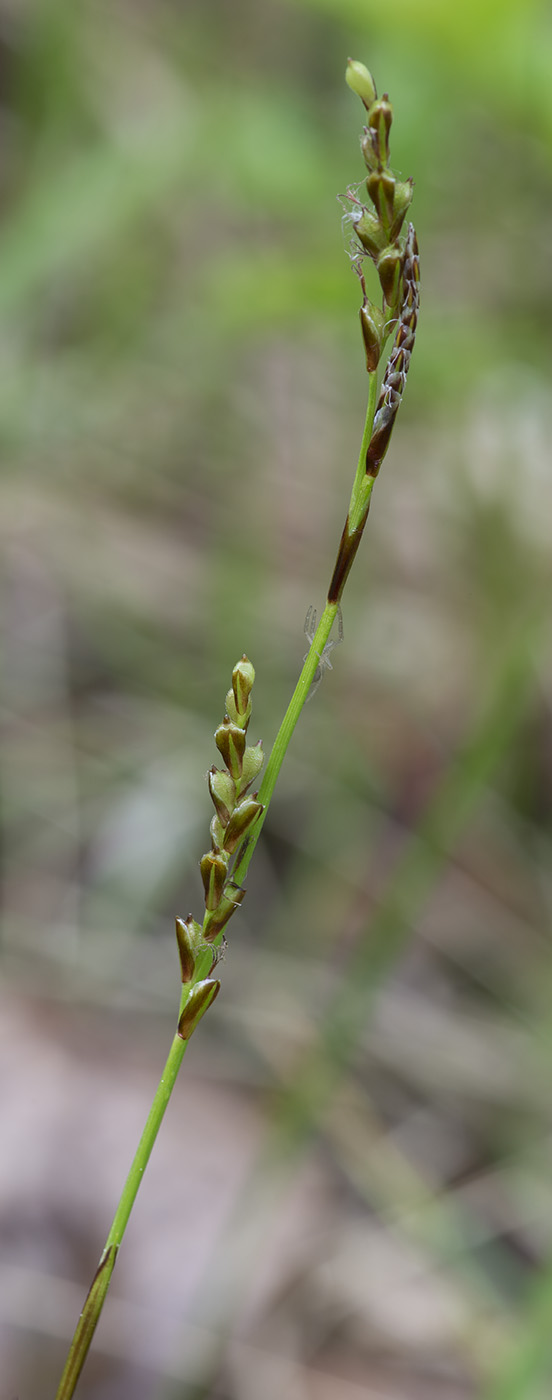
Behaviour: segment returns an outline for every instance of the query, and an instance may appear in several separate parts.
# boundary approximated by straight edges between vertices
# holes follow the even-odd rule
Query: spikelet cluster
[[[367,123],[361,136],[361,147],[367,173],[364,184],[370,203],[365,205],[357,194],[349,193],[350,210],[348,214],[353,230],[352,262],[360,279],[363,296],[360,317],[368,373],[373,373],[377,370],[387,338],[395,330],[395,340],[377,406],[373,441],[369,449],[366,463],[368,475],[376,475],[387,446],[404,387],[415,335],[419,297],[419,258],[415,230],[411,223],[403,234],[403,224],[413,196],[413,181],[398,181],[389,166],[389,141],[393,112],[387,94],[378,99],[372,76],[363,64],[349,60],[346,76],[347,83],[360,97],[367,113]],[[382,295],[381,306],[368,299],[362,261],[368,256],[377,270]]]
[[[249,791],[260,771],[264,757],[261,742],[248,747],[246,737],[251,714],[251,693],[256,672],[245,654],[233,669],[231,689],[227,692],[224,719],[215,732],[216,746],[224,762],[224,768],[211,767],[207,775],[209,790],[215,811],[210,825],[211,847],[201,858],[200,868],[204,890],[205,912],[202,926],[191,917],[176,920],[176,930],[183,985],[192,984],[179,1024],[179,1034],[186,1040],[218,992],[221,982],[209,977],[219,957],[215,943],[220,941],[224,928],[243,899],[245,890],[232,881],[230,867],[235,853],[263,810],[257,794]]]

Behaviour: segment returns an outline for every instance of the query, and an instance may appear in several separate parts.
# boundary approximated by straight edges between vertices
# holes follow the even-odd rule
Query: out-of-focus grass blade
[[[544,1395],[549,1395],[552,1375],[552,1260],[543,1270],[531,1287],[526,1312],[525,1325],[522,1324],[517,1338],[500,1367],[496,1376],[483,1392],[481,1400],[543,1400]]]
[[[182,111],[170,118],[148,124],[139,141],[125,146],[106,143],[91,151],[75,157],[57,173],[43,174],[5,222],[0,234],[0,318],[12,314],[50,278],[85,257],[90,251],[155,206],[184,176],[190,165],[194,132],[193,114]]]

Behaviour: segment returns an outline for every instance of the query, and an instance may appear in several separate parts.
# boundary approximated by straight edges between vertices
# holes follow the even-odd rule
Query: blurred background
[[[552,1386],[552,897],[551,436],[552,24],[549,6],[524,0],[393,0],[82,0],[1,0],[0,17],[1,1073],[0,1400],[52,1397],[172,1035],[180,991],[173,916],[203,909],[198,859],[209,844],[206,775],[233,665],[245,650],[257,669],[250,737],[270,747],[306,649],[302,623],[309,605],[324,606],[365,418],[366,377],[358,324],[359,286],[349,267],[337,196],[362,179],[360,104],[343,83],[348,54],[366,62],[393,102],[392,167],[414,180],[423,306],[406,396],[343,604],[345,640],[299,723],[249,876],[247,899],[230,927],[221,995],[192,1042],[132,1219],[78,1397],[96,1400],[545,1400]]]

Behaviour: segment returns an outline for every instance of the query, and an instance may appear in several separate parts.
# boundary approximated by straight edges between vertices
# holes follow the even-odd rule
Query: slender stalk
[[[263,804],[263,809],[248,840],[244,843],[233,872],[233,878],[239,885],[244,878],[259,838],[282,764],[295,728],[308,695],[321,656],[328,641],[339,606],[345,581],[340,591],[332,601],[327,600],[294,691],[274,742],[259,791],[259,802]],[[368,513],[374,479],[366,475],[366,455],[372,432],[376,402],[377,376],[373,372],[369,377],[369,391],[365,422],[357,468],[352,489],[347,520],[358,535],[357,548]]]
[[[135,1155],[128,1174],[98,1266],[75,1331],[55,1400],[71,1400],[89,1350],[108,1290],[120,1245],[150,1156],[175,1084],[188,1042],[176,1033]],[[294,691],[273,746],[259,794],[264,809],[232,874],[237,884],[244,878],[256,845],[286,752],[312,683],[320,657],[328,640],[339,605],[339,598],[325,606]],[[376,399],[376,374],[371,374],[366,417],[357,470],[351,496],[348,519],[366,519],[373,481],[365,472],[366,453],[372,430]],[[179,1020],[188,1001],[189,987],[183,986],[179,1009]]]
[[[177,1030],[88,1295],[71,1344],[56,1400],[71,1400],[101,1314],[119,1248],[191,1034],[218,991],[221,983],[212,976],[226,924],[243,897],[241,886],[255,848],[287,749],[324,654],[366,523],[374,481],[386,451],[406,379],[417,322],[419,269],[416,236],[411,223],[402,242],[398,237],[412,194],[412,182],[399,186],[387,167],[390,108],[387,98],[377,101],[372,77],[362,65],[349,63],[347,82],[361,97],[370,123],[364,130],[363,154],[369,174],[366,184],[379,216],[366,225],[367,209],[356,213],[357,261],[368,254],[377,266],[384,302],[380,309],[368,301],[363,273],[358,268],[363,294],[361,322],[369,381],[368,402],[359,458],[346,519],[325,605],[293,694],[273,746],[259,794],[246,795],[262,763],[262,745],[246,748],[246,734],[251,711],[250,695],[255,671],[245,655],[233,670],[232,687],[226,698],[227,712],[214,737],[226,768],[209,770],[209,788],[216,812],[211,825],[211,850],[203,856],[200,865],[205,894],[205,915],[202,927],[191,918],[177,921],[177,937],[183,983]],[[377,401],[377,370],[387,331],[393,324],[398,328]],[[228,862],[241,842],[230,878]]]
[[[124,1186],[100,1260],[73,1337],[55,1400],[70,1400],[84,1365],[105,1300],[118,1253],[139,1188],[175,1084],[188,1042],[175,1034],[165,1066],[154,1096],[145,1126]],[[187,989],[182,990],[181,1011],[185,1002]]]
[[[203,1284],[194,1304],[197,1316],[207,1310],[212,1330],[218,1337],[206,1369],[192,1387],[195,1400],[204,1400],[212,1394],[224,1347],[262,1252],[266,1220],[275,1216],[279,1192],[285,1188],[314,1132],[324,1127],[338,1084],[357,1053],[371,1003],[404,948],[445,863],[453,855],[457,843],[524,717],[533,679],[533,663],[549,627],[549,599],[538,598],[533,609],[518,617],[494,668],[483,704],[455,758],[443,773],[417,828],[408,835],[376,910],[371,916],[369,937],[360,940],[336,981],[332,996],[308,1046],[303,1048],[291,1075],[277,1085],[282,1091],[261,1150],[237,1197],[226,1225],[216,1269]],[[508,1390],[505,1371],[504,1389],[485,1393],[484,1400],[522,1400],[523,1391]],[[243,1220],[261,1222],[244,1235]]]

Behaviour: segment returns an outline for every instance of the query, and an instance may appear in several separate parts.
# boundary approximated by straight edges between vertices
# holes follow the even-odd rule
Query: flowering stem
[[[209,769],[209,790],[216,812],[211,824],[211,848],[199,862],[205,895],[205,916],[201,927],[191,916],[176,921],[182,980],[178,1027],[90,1289],[71,1346],[55,1400],[71,1400],[99,1319],[123,1236],[191,1034],[220,989],[220,981],[212,976],[226,924],[243,897],[242,883],[260,835],[284,757],[324,654],[366,523],[374,482],[387,448],[404,387],[415,336],[419,295],[419,267],[417,241],[412,223],[401,237],[401,227],[412,197],[412,181],[397,182],[387,164],[392,109],[386,96],[378,102],[372,77],[362,64],[349,62],[347,83],[361,97],[368,119],[361,144],[368,175],[365,184],[376,213],[355,202],[352,217],[357,244],[354,259],[364,297],[360,315],[369,382],[368,402],[359,458],[348,509],[325,605],[293,694],[274,743],[259,793],[247,794],[262,765],[262,745],[246,746],[255,668],[244,655],[234,669],[224,718],[214,737],[225,767]],[[381,308],[368,301],[361,259],[369,255],[377,269],[382,295]],[[394,326],[397,332],[377,399],[377,371],[386,339]]]
[[[89,1350],[108,1290],[120,1245],[182,1062],[188,1041],[176,1033],[134,1158],[130,1168],[98,1266],[75,1331],[55,1400],[71,1400]],[[233,872],[233,881],[240,884],[249,866],[290,740],[306,700],[339,607],[345,579],[338,595],[327,601],[292,697],[273,746],[259,793],[259,802],[263,804],[263,810],[243,848]],[[366,475],[366,454],[371,435],[376,402],[377,378],[375,373],[370,375],[369,394],[365,425],[347,520],[355,531],[356,551],[367,516],[374,479]],[[182,991],[179,1012],[179,1022],[189,998],[189,985],[184,985]]]
[[[260,835],[281,767],[295,728],[304,705],[339,608],[344,586],[360,541],[368,513],[374,479],[366,473],[366,456],[371,437],[376,404],[377,376],[373,372],[369,377],[369,392],[365,423],[356,473],[352,489],[348,514],[326,603],[294,691],[272,748],[258,796],[263,809],[252,831],[241,850],[233,872],[233,879],[238,886],[243,881]],[[350,547],[346,570],[342,571],[338,589],[333,586],[343,548],[344,537],[355,542]]]
[[[128,1174],[100,1260],[73,1337],[55,1400],[68,1400],[72,1397],[87,1356],[108,1290],[120,1245],[148,1162],[170,1099],[188,1042],[175,1034],[165,1066],[155,1093],[144,1129]],[[183,988],[181,1000],[181,1012],[186,1001],[187,989]]]

